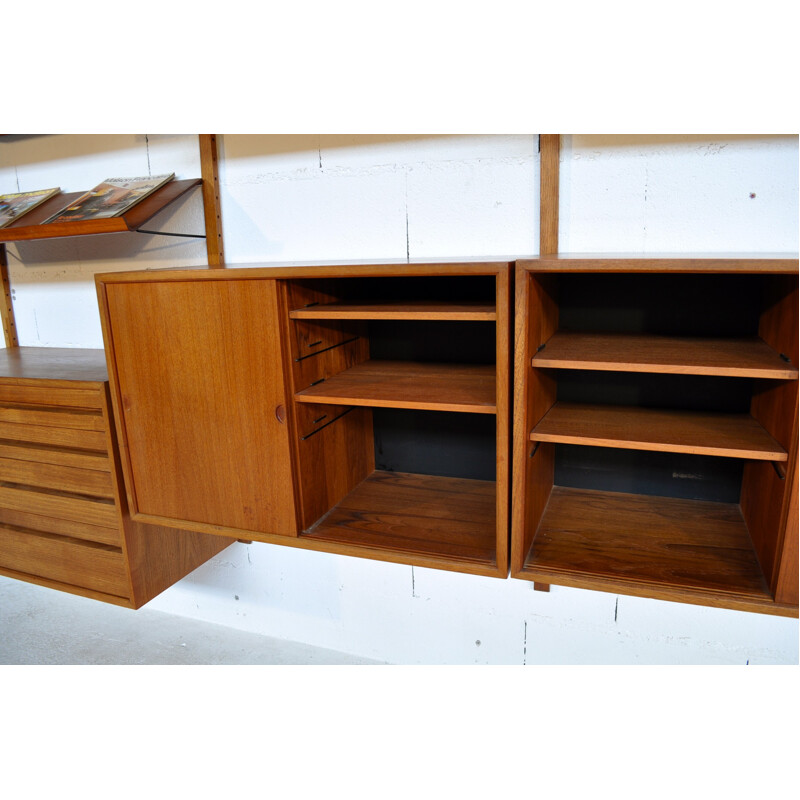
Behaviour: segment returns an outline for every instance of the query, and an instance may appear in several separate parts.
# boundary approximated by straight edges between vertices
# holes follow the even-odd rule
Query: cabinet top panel
[[[41,380],[98,383],[105,383],[108,379],[104,350],[91,349],[32,347],[17,347],[0,350],[0,380],[12,383]]]
[[[582,254],[578,253],[534,257],[517,260],[517,267],[532,272],[647,272],[702,273],[712,272],[729,273],[781,273],[796,274],[798,270],[798,255],[794,253],[758,254],[754,253],[660,254]]]
[[[430,276],[488,275],[501,273],[510,269],[513,264],[509,261],[482,261],[429,260],[411,263],[391,261],[338,262],[254,264],[229,266],[223,269],[198,268],[149,270],[118,273],[104,273],[96,275],[97,283],[127,283],[157,281],[235,280],[260,278],[281,279],[345,277]]]

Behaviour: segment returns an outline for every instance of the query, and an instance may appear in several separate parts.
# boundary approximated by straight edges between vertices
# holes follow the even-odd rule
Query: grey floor
[[[0,664],[7,665],[187,665],[191,664],[294,665],[349,665],[378,663],[334,651],[235,630],[228,627],[144,609],[133,611],[0,576]]]

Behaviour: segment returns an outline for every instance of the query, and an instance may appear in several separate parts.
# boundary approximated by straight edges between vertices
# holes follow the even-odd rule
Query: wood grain
[[[560,149],[560,135],[554,134],[541,134],[539,138],[540,148],[540,243],[539,250],[541,254],[554,254],[558,252],[559,210],[559,171]]]
[[[781,359],[780,355],[759,339],[706,339],[649,335],[594,333],[559,331],[548,340],[544,348],[533,357],[532,364],[536,367],[658,373],[709,375],[793,380],[798,378],[797,367]]]
[[[81,522],[102,527],[117,527],[119,523],[117,511],[113,502],[81,494],[36,488],[24,485],[2,482],[0,486],[0,505],[4,508],[59,518],[76,522]]]
[[[125,477],[132,513],[233,528],[296,535],[297,528],[287,427],[277,417],[277,408],[286,403],[275,282],[267,280],[221,282],[115,284],[106,286],[107,310],[106,336],[114,369],[112,375],[121,445],[130,458]]]
[[[458,365],[369,360],[295,394],[297,402],[348,404],[362,406],[438,410],[494,414],[496,410],[495,366],[491,365]]]
[[[288,316],[292,319],[342,319],[365,320],[431,320],[454,321],[494,321],[497,317],[495,305],[477,302],[469,303],[465,302],[443,303],[420,300],[413,302],[394,303],[388,302],[366,304],[331,303],[305,308],[297,308],[290,311]]]
[[[558,402],[535,427],[530,436],[531,441],[552,442],[663,452],[688,453],[728,457],[776,461],[787,461],[787,453],[751,416],[743,414],[725,414]]]
[[[10,527],[21,528],[46,533],[59,534],[69,538],[86,540],[101,543],[120,548],[123,543],[119,526],[107,527],[88,524],[84,521],[69,520],[59,517],[49,516],[0,507],[0,523]]]
[[[613,579],[622,585],[628,580],[655,586],[678,587],[770,600],[771,595],[753,550],[744,520],[737,505],[574,489],[556,486],[553,491],[526,563],[526,569],[538,573],[559,571]]]
[[[224,261],[223,230],[221,220],[221,206],[218,171],[218,157],[217,136],[213,134],[199,134],[198,139],[201,162],[201,170],[207,254],[209,268],[224,268]]]
[[[54,399],[50,401],[48,397],[53,390],[60,389],[84,395],[94,392],[96,396],[93,407],[99,407],[100,384],[108,379],[104,350],[94,349],[33,347],[19,347],[0,351],[0,377],[3,387],[26,386],[33,390],[38,389],[43,401],[48,404],[71,404],[58,401],[59,391],[53,394]]]
[[[798,259],[796,254],[721,253],[693,254],[656,253],[628,254],[566,253],[556,254],[543,254],[539,257],[519,259],[516,263],[519,269],[535,272],[559,272],[640,273],[645,272],[668,273],[736,273],[740,274],[779,273],[796,274],[798,270]]]
[[[444,557],[453,560],[474,561],[489,565],[495,563],[495,513],[496,491],[494,482],[480,481],[377,471],[372,474],[302,537],[347,544]]]
[[[72,585],[123,597],[127,596],[127,579],[124,560],[119,549],[60,536],[28,531],[0,525],[0,567],[7,569],[36,575]]]
[[[82,494],[110,499],[114,498],[110,473],[74,467],[0,457],[0,481]]]

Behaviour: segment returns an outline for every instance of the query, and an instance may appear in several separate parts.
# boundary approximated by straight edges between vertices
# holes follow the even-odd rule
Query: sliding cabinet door
[[[177,527],[211,531],[234,536],[249,532],[297,536],[297,526],[287,425],[276,284],[275,280],[172,280],[157,277],[100,284],[100,300],[103,307],[104,327],[130,504],[135,517]]]

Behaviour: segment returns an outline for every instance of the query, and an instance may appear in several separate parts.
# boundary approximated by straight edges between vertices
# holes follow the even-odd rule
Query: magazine
[[[81,220],[106,218],[118,216],[174,178],[174,173],[149,177],[109,178],[78,198],[46,220],[43,224]]]
[[[0,195],[0,228],[4,228],[60,191],[59,187],[49,189],[26,192]]]

